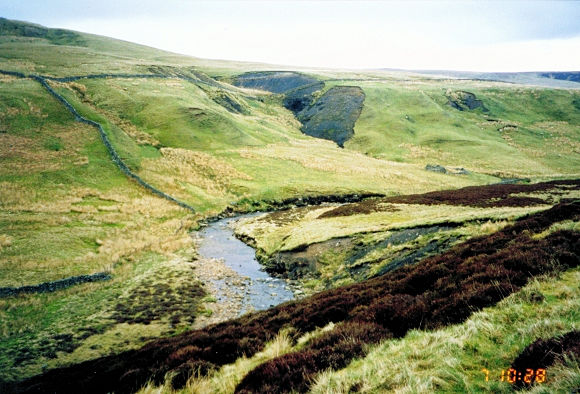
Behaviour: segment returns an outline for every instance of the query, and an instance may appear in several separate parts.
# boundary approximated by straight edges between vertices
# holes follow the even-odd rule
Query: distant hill
[[[580,89],[580,71],[560,72],[484,72],[486,73],[476,72],[448,71],[441,70],[422,70],[417,72],[422,74],[433,75],[463,79],[484,80],[539,86],[555,88],[561,88]]]

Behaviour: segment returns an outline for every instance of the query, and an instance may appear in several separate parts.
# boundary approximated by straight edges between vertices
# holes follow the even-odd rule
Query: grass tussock
[[[4,234],[0,234],[0,253],[5,248],[11,247],[13,238],[11,236]]]
[[[227,190],[233,179],[251,180],[252,177],[235,169],[232,165],[211,155],[201,152],[196,152],[185,149],[163,148],[160,151],[163,158],[146,160],[143,164],[144,169],[144,173],[147,177],[166,184],[168,190],[178,188],[181,183],[186,182],[195,187],[203,189],[207,194],[223,196],[227,194]]]
[[[279,357],[288,352],[293,348],[293,341],[284,329],[272,340],[267,343],[262,351],[255,354],[251,357],[242,357],[237,359],[234,363],[226,365],[216,370],[210,369],[203,369],[202,364],[188,363],[184,364],[175,372],[168,375],[164,385],[156,387],[150,384],[139,391],[140,394],[153,393],[195,393],[199,394],[212,393],[218,393],[222,394],[234,392],[236,387],[244,376],[253,369],[259,365],[269,360]]]

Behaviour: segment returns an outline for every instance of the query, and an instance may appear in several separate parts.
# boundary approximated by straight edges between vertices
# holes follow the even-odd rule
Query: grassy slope
[[[4,241],[0,253],[0,286],[18,286],[106,270],[113,272],[113,281],[83,285],[61,292],[43,295],[32,295],[0,300],[1,369],[3,378],[16,378],[39,372],[42,365],[53,366],[65,360],[76,361],[141,344],[144,337],[157,336],[169,330],[169,314],[161,315],[155,325],[118,326],[111,316],[121,303],[132,306],[131,295],[140,288],[169,280],[160,278],[157,273],[162,270],[174,281],[176,293],[182,288],[195,288],[197,284],[176,278],[190,271],[187,265],[175,259],[174,253],[192,243],[186,230],[193,225],[192,217],[184,210],[147,193],[120,173],[111,160],[94,128],[75,122],[70,114],[34,81],[2,78],[0,91],[2,156],[0,170],[0,233]],[[74,352],[75,347],[94,334],[92,345]],[[196,314],[196,305],[193,299],[188,314]],[[69,339],[58,341],[58,335],[71,335]]]
[[[506,139],[485,124],[483,137],[478,126],[484,115],[461,113],[445,106],[443,94],[448,82],[426,81],[416,87],[400,81],[401,74],[353,75],[348,77],[381,79],[381,82],[358,82],[368,97],[353,138],[342,151],[332,143],[303,136],[291,114],[280,106],[279,98],[233,88],[230,94],[248,110],[249,115],[233,115],[213,100],[218,90],[178,80],[81,80],[74,84],[55,85],[85,116],[103,123],[117,149],[131,167],[152,184],[187,201],[206,215],[216,213],[235,200],[280,199],[296,195],[372,191],[390,194],[411,193],[489,182],[496,179],[484,174],[501,174],[543,177],[578,174],[578,116],[566,104],[573,92],[519,88],[518,95],[492,84],[476,84],[493,116],[522,125]],[[160,281],[156,273],[170,266],[171,278],[190,269],[181,259],[176,264],[173,253],[191,245],[185,231],[198,220],[164,201],[151,196],[123,177],[110,161],[94,129],[74,122],[69,114],[34,81],[3,78],[0,82],[0,119],[1,159],[0,286],[22,285],[108,269],[114,273],[114,282],[86,285],[57,294],[1,300],[2,342],[1,376],[11,379],[37,373],[44,362],[50,367],[141,344],[140,336],[168,334],[171,330],[164,315],[153,325],[100,324],[117,308],[116,297]],[[0,68],[58,76],[99,73],[148,73],[151,66],[194,68],[220,77],[269,66],[211,61],[190,58],[103,37],[81,34],[76,41],[0,35]],[[486,173],[462,177],[427,173],[421,168],[430,160]],[[58,353],[42,341],[54,342],[53,333],[70,334],[83,345],[74,353]],[[543,113],[534,100],[538,93],[552,110]],[[97,327],[103,332],[84,340],[82,330]],[[416,120],[414,134],[407,129],[405,114]],[[16,369],[15,362],[29,347],[30,351]],[[345,77],[321,72],[321,77]],[[547,140],[537,132],[548,129]],[[517,97],[528,97],[523,105]]]
[[[81,104],[70,91],[61,88],[61,92],[78,106],[86,105],[87,109],[82,112],[88,116],[100,111],[109,119],[118,119],[128,122],[166,148],[159,151],[149,150],[150,156],[144,160],[138,148],[129,149],[127,144],[119,144],[132,162],[139,163],[137,170],[147,180],[186,201],[202,211],[221,211],[229,202],[244,199],[281,199],[297,195],[371,191],[382,193],[406,193],[437,188],[458,186],[481,181],[481,177],[464,178],[435,175],[425,178],[422,168],[412,165],[381,161],[350,151],[338,149],[331,143],[305,136],[299,132],[298,125],[290,113],[279,106],[277,100],[248,93],[228,92],[248,111],[248,115],[232,114],[212,100],[217,90],[177,80],[98,80],[80,81],[75,84],[83,86],[85,104]],[[192,151],[199,157],[194,157],[187,151]],[[103,116],[92,115],[96,120]]]
[[[489,236],[471,240],[441,255],[428,259],[421,264],[404,268],[365,282],[319,293],[302,301],[282,304],[269,310],[246,315],[235,320],[167,339],[156,341],[137,351],[99,359],[64,369],[53,371],[23,383],[22,388],[49,391],[58,387],[63,392],[77,392],[80,386],[91,392],[112,391],[131,392],[151,379],[158,384],[163,382],[166,372],[185,382],[184,377],[200,368],[202,376],[244,355],[251,357],[258,352],[284,328],[293,339],[334,322],[336,327],[308,344],[302,349],[266,362],[254,369],[242,380],[238,389],[260,391],[265,388],[290,390],[307,388],[315,374],[329,367],[336,369],[344,368],[353,358],[366,355],[366,344],[377,343],[377,339],[401,338],[412,328],[435,329],[462,323],[476,310],[492,306],[510,294],[519,290],[535,275],[578,266],[578,238],[571,228],[560,222],[572,219],[578,221],[578,201],[557,205],[549,211],[534,214]],[[528,300],[539,300],[540,296]]]
[[[355,127],[355,137],[346,143],[346,147],[368,153],[374,156],[424,165],[437,163],[446,166],[463,167],[471,171],[495,175],[528,177],[564,175],[577,175],[580,167],[580,113],[571,102],[580,96],[578,91],[555,90],[467,81],[447,81],[443,83],[424,82],[420,83],[395,82],[387,85],[370,82],[361,83],[367,98],[360,118]],[[446,89],[471,91],[489,108],[488,114],[479,110],[461,112],[447,105]],[[501,132],[497,129],[509,124],[517,127]]]

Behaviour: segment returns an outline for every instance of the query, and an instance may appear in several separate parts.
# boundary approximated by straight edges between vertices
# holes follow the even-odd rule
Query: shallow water
[[[245,287],[245,291],[242,291],[243,297],[242,303],[244,307],[241,314],[252,310],[263,310],[294,298],[294,294],[284,280],[272,277],[264,271],[255,257],[255,250],[236,238],[230,225],[240,219],[258,215],[261,213],[253,213],[219,220],[210,224],[198,233],[201,239],[198,250],[199,255],[204,258],[217,259],[223,259],[224,263],[243,277],[249,278]],[[223,280],[214,283],[220,288],[233,285]]]

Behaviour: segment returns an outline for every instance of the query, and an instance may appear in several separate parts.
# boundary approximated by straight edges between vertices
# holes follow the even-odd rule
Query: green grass
[[[150,323],[137,324],[117,323],[114,312],[122,304],[131,310],[135,303],[154,304],[160,301],[145,298],[139,293],[140,289],[154,289],[160,285],[164,286],[169,283],[172,291],[190,291],[191,269],[185,261],[185,257],[168,261],[165,256],[155,253],[145,253],[133,261],[124,261],[116,270],[112,281],[80,285],[57,293],[21,296],[16,299],[0,299],[0,378],[8,380],[18,379],[40,373],[43,369],[75,363],[107,354],[141,346],[145,340],[175,333],[190,328],[192,323],[186,320],[207,312],[198,308],[198,301],[187,300],[188,312],[182,314],[177,325],[171,323],[172,313],[167,312]],[[68,335],[66,342],[58,341],[59,335]],[[184,297],[181,303],[187,303]]]
[[[573,102],[580,94],[575,91],[506,86],[496,87],[492,84],[468,81],[407,84],[403,83],[381,84],[363,81],[361,85],[366,95],[363,111],[356,125],[354,138],[346,143],[346,147],[378,157],[424,165],[430,163],[461,167],[486,174],[512,174],[520,176],[531,176],[564,174],[577,175],[580,164],[577,148],[566,157],[559,151],[567,146],[551,128],[557,124],[570,140],[568,144],[578,144],[580,115],[573,107]],[[460,112],[447,104],[446,89],[472,91],[489,109],[488,114],[479,110]],[[501,124],[516,124],[517,128],[507,133],[497,131]],[[499,124],[487,120],[499,120]],[[505,137],[506,133],[510,138],[509,142]]]
[[[44,365],[49,368],[142,345],[144,338],[170,334],[172,329],[167,316],[147,326],[117,324],[109,318],[124,291],[132,284],[151,281],[158,270],[178,272],[180,276],[190,275],[190,267],[173,268],[168,263],[176,251],[192,246],[188,230],[196,224],[185,211],[148,193],[121,173],[111,160],[96,130],[92,127],[73,121],[72,116],[37,83],[29,80],[3,79],[0,86],[0,117],[2,148],[0,171],[0,286],[20,286],[102,271],[111,271],[113,281],[81,285],[55,293],[40,295],[28,295],[0,300],[0,378],[12,380],[40,373]],[[135,157],[155,158],[159,156],[149,147],[135,145]],[[155,281],[181,283],[173,277]]]

